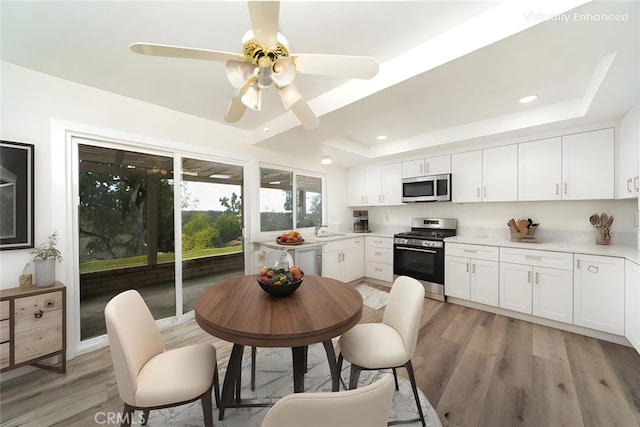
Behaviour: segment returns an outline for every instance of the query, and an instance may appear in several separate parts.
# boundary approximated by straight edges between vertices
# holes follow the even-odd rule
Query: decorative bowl
[[[257,276],[257,281],[261,288],[266,292],[273,296],[286,296],[291,294],[297,290],[304,280],[304,277],[297,281],[289,282],[290,283],[276,285],[274,284],[262,283],[260,280],[260,275]]]

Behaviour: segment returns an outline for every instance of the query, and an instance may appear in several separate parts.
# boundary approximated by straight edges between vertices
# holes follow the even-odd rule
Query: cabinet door
[[[518,144],[518,200],[526,201],[545,200],[561,200],[560,188],[562,176],[562,150],[561,137],[553,138]]]
[[[574,324],[619,335],[624,335],[624,260],[621,258],[575,254],[574,259],[575,263],[574,270]]]
[[[483,176],[482,183],[482,197],[483,201],[516,201],[518,189],[518,148],[516,144],[483,150],[482,157],[482,172]]]
[[[500,263],[500,307],[528,314],[532,314],[532,267],[524,265],[505,263]]]
[[[388,164],[382,165],[382,204],[387,205],[398,205],[402,204],[401,200],[402,190],[401,182],[402,164],[398,163]]]
[[[52,292],[29,297],[15,299],[15,324],[14,328],[15,340],[14,356],[16,365],[18,364],[62,350],[63,346],[62,316],[63,310],[62,292]]]
[[[640,144],[640,102],[623,117],[619,129],[618,138],[616,138],[616,155],[617,159],[616,168],[616,198],[618,199],[638,197],[638,193],[640,189],[640,185],[638,173],[638,147]]]
[[[424,168],[424,159],[420,159],[416,160],[402,162],[402,178],[407,178],[421,176],[425,175]]]
[[[614,132],[611,128],[601,130],[570,135],[562,137],[563,180],[562,187],[562,198],[568,200],[601,199],[612,199],[614,195]]]
[[[360,168],[350,168],[348,171],[348,180],[347,184],[348,194],[348,202],[349,206],[361,206],[365,205],[365,192],[364,188],[365,180],[364,169]]]
[[[443,155],[445,156],[440,156],[428,158],[424,160],[425,175],[433,175],[446,174],[451,173],[451,155]]]
[[[348,282],[364,277],[364,246],[362,243],[361,245],[353,247],[343,251],[342,264],[341,268],[342,270],[342,276],[341,281]]]
[[[463,153],[451,155],[452,175],[452,202],[479,202],[483,199],[481,198],[482,176],[482,151],[479,150]]]
[[[573,272],[571,271],[538,267],[534,267],[533,272],[533,305],[532,309],[533,315],[571,324],[573,321]]]
[[[494,261],[490,261],[471,259],[470,295],[470,299],[473,301],[497,307],[499,304],[499,274],[498,263]]]
[[[323,255],[323,261],[322,276],[332,278],[337,280],[341,280],[341,273],[342,251],[325,251]]]
[[[382,184],[381,165],[367,166],[364,171],[365,204],[370,205],[377,205],[382,203]]]
[[[451,256],[445,256],[445,295],[468,300],[470,299],[470,259],[466,258]]]
[[[630,261],[625,261],[626,268],[625,277],[625,336],[638,352],[640,352],[640,266]]]

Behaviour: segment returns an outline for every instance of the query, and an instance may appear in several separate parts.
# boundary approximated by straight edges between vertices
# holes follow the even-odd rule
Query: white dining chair
[[[104,310],[107,332],[119,395],[124,403],[122,418],[122,426],[140,422],[140,418],[134,418],[134,411],[143,409],[145,425],[150,410],[159,409],[181,405],[200,399],[202,403],[205,427],[213,427],[212,388],[215,393],[216,405],[219,405],[219,384],[216,353],[215,347],[209,343],[196,344],[170,350],[165,348],[160,332],[147,306],[139,293],[134,290],[129,290],[117,295],[108,302]]]
[[[269,411],[262,422],[261,427],[379,427],[387,426],[394,390],[393,377],[389,374],[383,374],[381,378],[366,386],[353,390],[334,392],[318,392],[296,393],[288,395],[279,400]]]
[[[394,377],[396,373],[396,368],[403,367],[407,369],[422,425],[426,425],[418,394],[411,358],[416,348],[424,300],[425,291],[423,285],[415,279],[405,276],[400,276],[393,282],[381,323],[359,323],[340,337],[339,344],[338,371],[341,372],[343,359],[351,363],[349,389],[356,389],[361,370],[393,369]],[[396,390],[398,385],[396,376]]]

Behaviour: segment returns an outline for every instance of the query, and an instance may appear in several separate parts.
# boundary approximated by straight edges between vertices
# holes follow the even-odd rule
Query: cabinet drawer
[[[501,247],[500,250],[500,261],[504,262],[527,265],[569,270],[573,270],[573,255],[570,253],[555,252]]]
[[[393,282],[393,268],[392,264],[385,264],[367,261],[366,266],[366,270],[365,274],[367,278],[368,277],[388,282]]]
[[[494,261],[498,261],[499,257],[499,252],[498,247],[490,246],[477,245],[454,243],[445,243],[445,254],[455,256]]]
[[[52,292],[23,298],[17,298],[15,301],[15,314],[16,324],[23,318],[31,319],[35,318],[37,313],[41,311],[44,313],[62,310],[63,303],[62,298],[62,292]]]
[[[10,337],[10,319],[6,319],[4,320],[0,320],[0,343],[3,343],[9,341]]]
[[[341,251],[346,249],[364,247],[364,238],[353,238],[349,239],[346,239],[328,242],[324,245],[324,251],[327,252]]]
[[[17,364],[49,354],[63,349],[62,337],[63,335],[62,326],[62,310],[58,309],[44,312],[41,317],[36,317],[32,314],[31,317],[24,316],[20,318],[16,318],[14,335],[15,339],[15,363]]]
[[[0,368],[5,368],[9,366],[10,360],[10,342],[8,342],[0,344]]]
[[[373,247],[366,247],[366,261],[386,264],[393,265],[393,249],[389,248]]]
[[[383,237],[367,236],[365,240],[366,247],[372,247],[387,248],[391,250],[393,249],[393,238]]]
[[[10,319],[10,301],[8,300],[3,300],[5,301],[0,301],[0,320]]]

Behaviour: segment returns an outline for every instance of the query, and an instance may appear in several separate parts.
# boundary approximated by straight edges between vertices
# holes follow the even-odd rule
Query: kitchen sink
[[[320,239],[326,238],[335,237],[345,236],[347,234],[343,233],[333,233],[329,232],[329,233],[318,234],[316,237]]]

